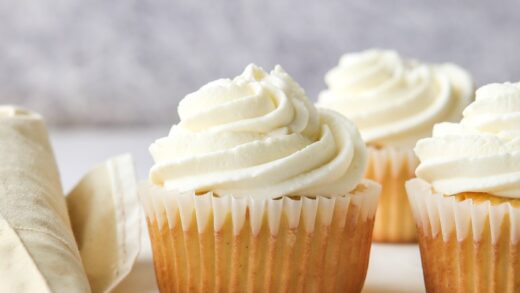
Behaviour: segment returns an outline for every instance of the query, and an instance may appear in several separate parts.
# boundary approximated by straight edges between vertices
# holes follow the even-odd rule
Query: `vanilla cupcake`
[[[147,216],[159,289],[163,292],[219,291],[250,292],[359,292],[363,285],[367,269],[374,219],[380,188],[377,183],[362,179],[367,161],[365,146],[354,124],[335,112],[316,109],[296,82],[278,66],[270,74],[255,65],[249,65],[242,74],[232,80],[226,79],[217,80],[186,96],[179,104],[180,123],[173,126],[168,136],[157,140],[149,147],[155,163],[150,172],[150,181],[141,191]]]
[[[417,239],[415,226],[406,196],[404,184],[408,179],[413,178],[417,162],[412,149],[418,139],[430,136],[433,125],[438,122],[459,120],[462,109],[471,101],[473,94],[472,81],[468,73],[456,65],[448,64],[433,65],[420,63],[414,60],[404,59],[393,51],[370,50],[362,52],[344,55],[340,60],[339,65],[328,72],[325,78],[328,88],[320,94],[318,105],[338,111],[353,121],[359,129],[368,147],[368,166],[365,176],[382,184],[382,191],[374,229],[374,240],[384,242],[411,242]]]
[[[416,171],[417,178],[407,182],[407,191],[417,224],[425,282],[428,292],[520,292],[520,84],[489,84],[477,90],[476,101],[468,106],[463,113],[464,117],[460,123],[441,123],[434,126],[433,137],[420,140],[415,148],[420,163]]]

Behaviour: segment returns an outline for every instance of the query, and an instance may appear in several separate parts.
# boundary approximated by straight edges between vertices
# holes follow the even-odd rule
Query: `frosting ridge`
[[[438,123],[434,128],[432,137],[420,140],[415,147],[415,152],[421,162],[416,171],[416,175],[420,178],[431,183],[436,191],[449,195],[465,192],[482,192],[509,198],[520,198],[520,83],[505,83],[501,84],[490,84],[479,88],[476,92],[476,100],[465,109],[463,113],[464,118],[458,123]]]
[[[193,93],[187,95],[180,103],[178,108],[180,123],[173,126],[168,136],[157,140],[149,147],[155,163],[150,172],[150,179],[154,184],[182,192],[193,190],[197,193],[213,192],[218,195],[276,197],[284,195],[307,196],[335,196],[344,195],[355,188],[361,180],[366,164],[366,151],[360,135],[355,126],[349,120],[334,112],[315,108],[299,85],[278,65],[270,74],[255,65],[249,65],[242,74],[233,79],[221,79],[209,83]]]
[[[353,121],[359,129],[364,139],[368,143],[378,145],[390,145],[400,147],[412,147],[419,138],[429,136],[434,123],[442,121],[453,121],[459,119],[461,111],[471,101],[473,88],[471,78],[465,70],[453,64],[445,64],[433,65],[420,63],[416,60],[404,59],[395,51],[373,49],[357,53],[345,54],[340,60],[339,65],[331,70],[326,74],[325,79],[328,89],[321,92],[319,96],[318,105],[338,111]]]

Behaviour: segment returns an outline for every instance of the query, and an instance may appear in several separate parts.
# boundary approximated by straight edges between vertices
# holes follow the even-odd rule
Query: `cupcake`
[[[407,182],[406,187],[417,225],[425,283],[428,292],[520,292],[520,84],[489,84],[477,90],[476,101],[465,109],[460,123],[443,123],[435,125],[432,137],[420,140],[414,148],[420,162],[416,172],[417,178]]]
[[[353,121],[359,129],[368,149],[368,165],[365,176],[382,184],[382,191],[373,234],[376,242],[413,242],[417,240],[415,225],[407,199],[404,185],[407,180],[414,177],[414,171],[417,165],[417,160],[413,152],[413,147],[418,139],[430,136],[433,125],[438,122],[458,120],[463,109],[471,101],[473,88],[471,79],[467,72],[453,64],[430,65],[420,63],[414,60],[404,59],[394,51],[370,50],[363,52],[343,55],[338,66],[327,73],[325,80],[329,88],[319,94],[318,106],[338,111]]]
[[[303,292],[359,292],[363,285],[368,263],[374,217],[380,190],[378,183],[363,179],[367,160],[365,146],[358,131],[350,121],[335,112],[316,109],[299,85],[278,65],[270,74],[255,65],[249,65],[241,75],[233,79],[221,79],[210,83],[183,98],[178,107],[180,123],[173,126],[168,136],[155,141],[150,148],[155,164],[150,171],[149,181],[140,188],[147,217],[158,284],[161,292]]]

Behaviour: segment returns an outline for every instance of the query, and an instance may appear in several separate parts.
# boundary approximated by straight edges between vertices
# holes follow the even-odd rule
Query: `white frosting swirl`
[[[435,65],[421,64],[414,60],[408,60],[401,58],[395,51],[373,50],[368,50],[358,53],[346,54],[340,60],[339,65],[327,73],[325,80],[329,88],[320,94],[318,105],[338,111],[353,121],[359,129],[363,138],[367,143],[382,146],[413,147],[418,139],[429,136],[432,128],[435,123],[443,121],[455,121],[459,119],[462,109],[471,102],[473,89],[472,81],[468,73],[456,65],[450,64]]]
[[[366,163],[366,150],[360,135],[354,124],[339,114],[326,110],[317,110],[306,96],[302,88],[278,65],[269,75],[256,65],[249,65],[242,74],[232,80],[226,79],[217,80],[188,95],[180,102],[178,110],[181,121],[172,127],[169,136],[158,140],[150,146],[150,151],[156,163],[151,169],[150,178],[153,183],[171,190],[202,193],[211,191],[219,195],[245,196],[249,195],[270,198],[286,195],[305,196],[336,196],[345,195],[356,187],[362,179]]]
[[[520,84],[503,83],[505,84],[490,84],[482,87],[476,91],[476,101],[469,105],[463,112],[464,117],[460,123],[441,123],[434,126],[433,137],[420,140],[414,150],[421,162],[416,171],[417,176],[431,183],[435,190],[447,195],[451,195],[463,192],[482,192],[509,198],[520,198]]]

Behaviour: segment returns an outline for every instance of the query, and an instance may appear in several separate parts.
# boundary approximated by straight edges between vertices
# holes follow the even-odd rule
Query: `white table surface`
[[[154,128],[93,129],[83,129],[51,130],[51,137],[61,174],[64,190],[69,191],[85,172],[99,163],[112,156],[124,153],[131,153],[134,159],[138,178],[143,179],[147,177],[147,171],[153,163],[148,153],[148,147],[150,143],[168,133],[168,127],[156,127]],[[401,245],[373,244],[368,273],[363,292],[369,293],[416,292],[424,292],[424,288],[419,251],[417,245]],[[157,292],[151,258],[151,253],[146,230],[144,230],[142,242],[142,249],[137,262],[130,275],[114,292]]]

